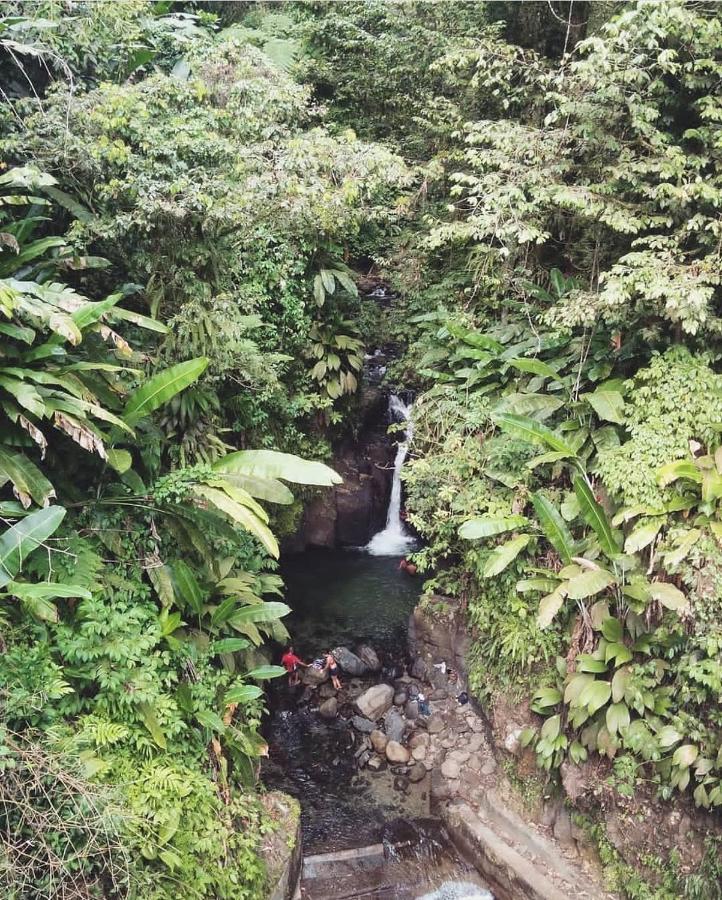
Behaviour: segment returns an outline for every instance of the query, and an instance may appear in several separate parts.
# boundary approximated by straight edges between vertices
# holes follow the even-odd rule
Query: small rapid
[[[364,549],[372,556],[402,556],[415,546],[415,540],[407,531],[401,515],[401,498],[402,492],[401,471],[408,454],[413,435],[413,424],[411,418],[411,405],[406,405],[399,396],[392,394],[389,399],[389,415],[392,422],[396,422],[404,425],[405,435],[404,439],[398,443],[394,464],[391,492],[385,527],[374,535]]]

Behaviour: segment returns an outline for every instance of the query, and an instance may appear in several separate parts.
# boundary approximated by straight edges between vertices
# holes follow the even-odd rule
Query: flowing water
[[[411,407],[406,405],[401,398],[392,394],[389,401],[389,415],[392,421],[405,425],[405,439],[398,443],[394,464],[392,486],[385,528],[374,535],[365,548],[368,553],[375,556],[402,556],[414,547],[415,539],[408,533],[401,516],[401,497],[402,493],[401,470],[406,459],[413,434],[413,424],[410,416]]]

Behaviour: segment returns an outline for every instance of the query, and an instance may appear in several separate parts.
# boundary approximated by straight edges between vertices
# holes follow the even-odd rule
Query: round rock
[[[399,742],[391,740],[387,744],[385,750],[386,756],[389,762],[393,764],[407,764],[410,758],[410,754],[407,748],[403,747]]]

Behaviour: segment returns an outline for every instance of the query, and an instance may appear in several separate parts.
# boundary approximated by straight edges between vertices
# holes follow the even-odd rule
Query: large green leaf
[[[282,666],[268,665],[263,665],[245,673],[244,677],[259,680],[267,680],[281,677],[286,674],[286,670]]]
[[[610,557],[616,556],[621,550],[611,525],[602,507],[595,499],[591,489],[583,477],[576,476],[573,483],[575,493],[578,499],[581,512],[586,522],[596,533],[603,551]]]
[[[483,569],[483,577],[488,578],[498,575],[507,568],[525,547],[527,546],[531,539],[531,535],[521,535],[495,548],[487,559]]]
[[[575,453],[571,446],[556,433],[536,420],[530,418],[509,413],[496,413],[491,416],[495,423],[503,430],[530,443],[536,444],[548,447],[555,451],[564,453],[570,457],[574,457]]]
[[[672,584],[665,582],[651,582],[650,588],[652,599],[656,600],[670,610],[681,610],[687,606],[687,598],[682,592]]]
[[[323,486],[331,486],[342,483],[342,478],[332,469],[324,463],[306,460],[296,455],[270,450],[245,450],[231,453],[217,461],[213,467],[216,472],[254,476],[264,479],[280,479],[294,483]]]
[[[662,526],[663,522],[662,519],[645,523],[636,527],[629,535],[625,541],[624,547],[625,553],[636,553],[643,549],[653,542]]]
[[[91,593],[86,589],[78,585],[48,582],[28,583],[11,581],[5,585],[4,590],[9,594],[23,600],[34,598],[46,600],[60,598],[75,598],[90,599]]]
[[[167,742],[163,731],[158,720],[155,710],[150,702],[143,702],[138,704],[138,709],[141,719],[151,735],[156,744],[162,749],[167,749]]]
[[[543,531],[550,543],[559,554],[564,564],[569,564],[575,553],[576,545],[572,535],[566,523],[560,513],[547,497],[540,492],[536,492],[532,497],[533,505]]]
[[[528,519],[520,514],[506,517],[487,517],[471,519],[463,523],[459,529],[459,536],[468,540],[481,539],[518,529],[528,524]]]
[[[4,532],[0,537],[0,587],[5,587],[21,570],[24,562],[31,553],[56,531],[67,512],[62,506],[50,506],[31,514]]]
[[[545,596],[540,600],[539,609],[537,615],[537,623],[540,628],[545,628],[549,626],[561,608],[565,598],[565,593],[559,586],[554,590]]]
[[[579,600],[587,598],[601,592],[616,581],[615,577],[611,573],[604,569],[592,569],[583,572],[569,580],[564,587],[567,596],[571,599]]]
[[[180,392],[196,381],[208,366],[208,358],[200,357],[170,367],[147,380],[140,388],[131,395],[127,402],[123,417],[126,423],[130,425],[135,423],[145,416],[162,406]]]
[[[283,603],[275,601],[245,606],[238,609],[228,621],[232,624],[250,623],[254,624],[271,622],[287,615],[291,612],[290,607]]]
[[[581,398],[587,401],[600,419],[618,424],[624,424],[625,420],[624,411],[624,398],[621,393],[601,387],[594,392],[581,394]]]
[[[230,688],[225,694],[224,701],[226,705],[237,703],[242,705],[257,699],[262,696],[263,692],[258,686],[241,684]]]
[[[560,383],[564,381],[563,376],[560,376],[558,372],[546,363],[538,359],[509,359],[507,364],[523,372],[534,374],[542,378],[547,378]]]

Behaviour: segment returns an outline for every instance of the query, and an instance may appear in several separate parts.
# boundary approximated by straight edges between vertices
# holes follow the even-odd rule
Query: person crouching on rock
[[[300,678],[300,674],[299,667],[308,667],[309,664],[301,660],[294,652],[292,645],[287,648],[286,653],[282,656],[281,663],[286,670],[289,676],[289,686],[293,687],[299,684]]]
[[[328,670],[329,672],[334,689],[339,690],[343,689],[339,677],[339,671],[337,662],[331,651],[327,650],[325,653],[325,664],[324,671]]]

